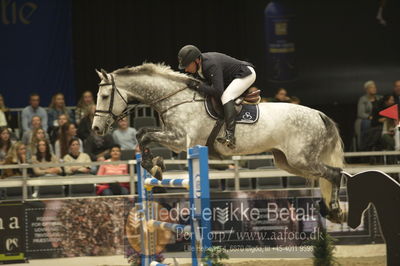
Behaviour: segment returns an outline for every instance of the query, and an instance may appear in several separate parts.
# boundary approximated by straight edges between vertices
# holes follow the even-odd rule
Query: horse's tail
[[[343,142],[340,136],[339,131],[337,127],[335,122],[327,116],[321,112],[319,114],[321,118],[324,123],[326,130],[325,141],[326,143],[322,151],[321,156],[321,160],[327,165],[334,167],[343,168],[344,163],[344,159]]]

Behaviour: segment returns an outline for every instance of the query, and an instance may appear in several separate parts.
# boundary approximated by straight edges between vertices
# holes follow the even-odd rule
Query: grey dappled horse
[[[260,114],[259,121],[250,125],[240,124],[236,125],[236,148],[233,150],[215,141],[215,150],[225,156],[252,154],[269,151],[273,153],[276,165],[287,172],[313,180],[319,180],[322,195],[325,202],[324,207],[327,211],[327,218],[334,222],[343,222],[343,215],[338,203],[338,189],[340,185],[341,171],[343,164],[343,145],[336,126],[332,120],[319,111],[303,106],[285,103],[259,103]],[[101,80],[97,99],[96,114],[93,121],[92,129],[99,134],[105,133],[112,122],[128,112],[127,103],[133,99],[149,105],[160,114],[162,129],[140,129],[137,136],[140,145],[143,149],[151,142],[156,142],[178,153],[186,150],[195,145],[205,145],[208,137],[215,123],[206,113],[204,106],[204,98],[197,92],[187,87],[194,78],[171,70],[168,65],[146,63],[136,67],[119,69],[111,73],[97,71]],[[224,134],[222,129],[219,135]]]

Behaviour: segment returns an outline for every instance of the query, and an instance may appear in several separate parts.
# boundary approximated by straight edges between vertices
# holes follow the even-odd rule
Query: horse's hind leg
[[[344,222],[344,215],[340,207],[339,202],[339,192],[341,179],[342,175],[341,173],[342,169],[334,167],[329,166],[322,163],[313,158],[306,158],[300,154],[296,156],[290,156],[288,159],[286,156],[287,162],[287,166],[281,168],[285,170],[294,174],[306,177],[313,177],[319,179],[322,196],[328,210],[327,218],[333,222],[340,223]]]

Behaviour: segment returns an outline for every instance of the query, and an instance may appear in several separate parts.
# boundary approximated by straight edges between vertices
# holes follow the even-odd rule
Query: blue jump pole
[[[137,154],[136,158],[137,162],[138,192],[138,205],[144,213],[144,217],[146,225],[163,228],[175,232],[191,232],[192,261],[192,265],[197,266],[202,265],[202,258],[204,258],[206,250],[211,247],[211,220],[210,199],[208,167],[208,148],[200,145],[188,149],[188,165],[189,179],[167,179],[160,181],[150,176],[148,172],[141,167],[141,155]],[[154,211],[147,208],[149,199],[152,197],[151,187],[183,187],[189,189],[190,209],[194,213],[190,213],[190,226],[156,221],[153,219]],[[146,251],[141,257],[142,266],[161,265],[165,264],[155,264],[155,254],[147,254],[148,251],[153,252],[150,245],[146,247],[144,241],[141,241],[142,252]],[[141,239],[145,240],[145,232],[141,226]],[[207,265],[211,265],[209,261]]]
[[[180,187],[185,188],[189,188],[189,179],[165,179],[161,180],[161,181],[155,178],[146,178],[144,183],[146,186],[159,187],[175,187],[179,188]]]

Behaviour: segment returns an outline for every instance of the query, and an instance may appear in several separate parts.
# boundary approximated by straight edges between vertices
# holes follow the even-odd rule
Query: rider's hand
[[[192,79],[188,79],[187,83],[186,83],[188,87],[196,90],[199,90],[200,86],[201,83],[199,81]]]

